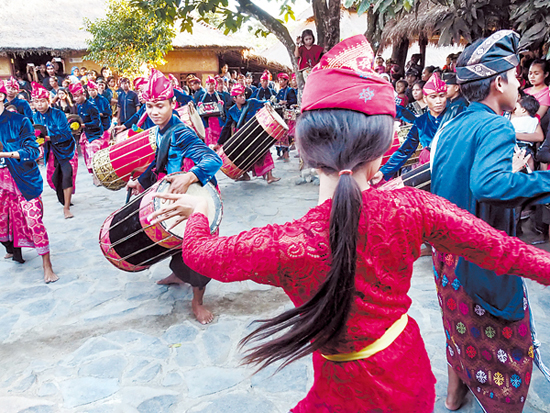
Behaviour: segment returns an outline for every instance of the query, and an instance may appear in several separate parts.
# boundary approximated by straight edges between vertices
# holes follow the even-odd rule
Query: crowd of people
[[[172,273],[159,284],[189,283],[193,288],[192,309],[198,321],[206,325],[215,317],[203,304],[206,286],[212,278],[226,283],[248,279],[283,288],[296,307],[264,322],[244,340],[256,344],[244,359],[263,368],[275,362],[289,363],[312,353],[315,377],[311,390],[291,412],[374,411],[432,413],[435,401],[435,380],[417,323],[407,315],[413,263],[422,253],[432,255],[436,287],[445,331],[449,381],[446,407],[459,410],[468,388],[487,412],[522,412],[534,363],[547,375],[538,348],[530,303],[521,276],[550,285],[550,255],[517,239],[517,212],[534,210],[540,226],[550,222],[543,204],[550,193],[550,173],[545,168],[550,101],[547,62],[518,54],[519,35],[506,29],[469,45],[461,54],[449,56],[443,68],[422,66],[421,56],[415,54],[404,70],[375,56],[365,36],[350,37],[328,51],[314,44],[313,32],[303,32],[295,52],[307,83],[300,95],[294,74],[262,72],[257,86],[252,75],[230,72],[224,65],[219,75],[202,79],[190,74],[183,83],[154,69],[147,78],[113,78],[106,67],[99,75],[76,66],[66,78],[57,74],[54,62],[38,68],[28,67],[27,77],[0,81],[0,237],[9,257],[22,263],[21,247],[34,247],[43,258],[45,282],[57,281],[50,259],[47,233],[42,221],[42,178],[36,162],[40,155],[38,140],[42,139],[47,180],[63,206],[66,219],[74,217],[70,209],[78,163],[77,142],[69,122],[76,121],[81,128],[79,143],[89,172],[94,153],[112,143],[112,135],[128,130],[156,128],[156,156],[145,172],[128,183],[128,189],[138,195],[169,175],[170,192],[157,197],[175,201],[149,216],[154,223],[173,217],[187,220],[181,253],[171,256]],[[302,218],[287,224],[257,228],[229,238],[210,233],[205,199],[185,194],[192,184],[216,183],[215,173],[223,166],[223,146],[267,104],[284,111],[296,107],[301,100],[301,116],[277,148],[280,159],[287,161],[293,135],[303,161],[320,174],[319,203]],[[413,153],[418,152],[417,166],[431,164],[431,193],[411,188],[388,190],[374,188],[398,176]],[[274,163],[269,150],[239,178],[250,181],[248,171],[272,184]],[[204,138],[178,117],[177,107],[191,104],[198,109],[206,132]],[[396,121],[408,131],[398,149],[381,165],[394,139]]]

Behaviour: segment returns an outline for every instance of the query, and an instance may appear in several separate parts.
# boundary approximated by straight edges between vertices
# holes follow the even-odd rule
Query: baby
[[[511,121],[514,127],[516,133],[525,133],[529,134],[535,132],[539,124],[539,120],[535,115],[539,109],[540,105],[536,98],[530,95],[522,95],[518,101],[511,117]],[[536,150],[536,142],[523,141],[519,140],[517,142],[519,149],[525,149],[525,155],[532,155],[528,162],[528,165],[533,171],[534,165],[533,157]]]
[[[395,89],[396,94],[395,99],[396,105],[406,107],[408,103],[408,99],[405,92],[408,86],[408,83],[404,80],[399,80],[396,82]]]

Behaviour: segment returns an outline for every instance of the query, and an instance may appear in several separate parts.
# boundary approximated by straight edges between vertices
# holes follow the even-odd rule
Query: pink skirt
[[[219,125],[219,121],[218,117],[208,117],[208,126],[206,129],[206,133],[205,142],[208,146],[212,145],[216,145],[221,134],[222,129]]]
[[[46,171],[47,173],[47,181],[52,189],[56,190],[52,180],[52,177],[55,170],[54,161],[54,156],[53,151],[50,151],[49,159],[48,159]],[[78,152],[76,149],[73,158],[69,161],[71,165],[73,172],[72,180],[73,182],[73,195],[76,191],[76,179],[78,167]]]
[[[269,151],[263,156],[253,165],[252,169],[253,175],[258,177],[264,175],[275,168],[274,162],[271,154]]]
[[[10,174],[8,168],[2,168],[0,171],[0,241],[4,242],[9,241],[13,241],[15,247],[20,248],[27,247],[36,249],[39,255],[44,255],[49,253],[49,241],[45,226],[42,221],[43,213],[43,204],[40,196],[29,201],[23,197]]]
[[[94,154],[100,150],[108,147],[109,143],[109,132],[105,131],[102,138],[96,139],[91,142],[88,141],[84,132],[82,132],[80,139],[80,144],[82,151],[85,163],[89,173],[92,173],[92,161]]]

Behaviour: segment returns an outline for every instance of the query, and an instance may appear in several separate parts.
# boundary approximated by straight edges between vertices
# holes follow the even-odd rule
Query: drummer
[[[216,185],[215,174],[222,165],[221,159],[199,139],[196,133],[172,113],[176,103],[171,83],[161,72],[153,69],[147,88],[143,95],[146,105],[147,114],[158,128],[156,158],[144,173],[136,180],[131,180],[127,187],[132,189],[134,194],[138,194],[166,175],[183,170],[183,162],[186,157],[194,162],[194,166],[185,174],[167,178],[171,182],[170,193],[185,193],[191,184],[198,182],[204,185],[209,181]],[[213,321],[213,314],[203,306],[204,290],[210,279],[189,269],[183,262],[182,254],[177,254],[172,257],[170,267],[173,272],[167,278],[160,280],[157,284],[175,284],[190,283],[193,289],[192,309],[197,320],[204,325]]]
[[[262,75],[260,79],[260,86],[253,93],[251,97],[252,99],[267,100],[271,100],[271,96],[276,96],[276,92],[269,86],[269,72],[265,71]]]
[[[48,134],[45,139],[44,148],[44,159],[47,166],[46,168],[47,180],[51,187],[56,191],[58,200],[64,207],[64,215],[66,220],[74,217],[70,210],[71,200],[74,191],[78,165],[78,154],[76,150],[76,143],[72,136],[65,114],[59,109],[50,107],[49,96],[49,91],[40,84],[33,82],[32,87],[32,98],[36,111],[33,116],[33,120],[35,124],[42,125],[47,128]]]
[[[414,119],[413,125],[401,147],[395,152],[387,162],[374,177],[371,181],[375,184],[383,179],[388,180],[392,178],[412,155],[417,149],[420,143],[423,149],[419,157],[419,164],[423,164],[429,161],[430,157],[430,145],[441,123],[446,106],[447,85],[440,79],[438,74],[434,73],[423,87],[423,91],[426,96],[426,100],[428,105],[428,111]]]
[[[98,151],[108,146],[108,141],[103,140],[103,128],[98,110],[95,104],[87,98],[83,86],[79,83],[69,85],[69,90],[73,96],[78,108],[78,114],[83,122],[83,130],[80,139],[80,143],[86,166],[90,174],[92,174],[92,159],[94,154]],[[100,186],[99,180],[93,175],[94,185]]]
[[[0,79],[0,242],[5,246],[7,253],[6,258],[11,258],[17,262],[24,263],[20,247],[34,247],[42,258],[45,283],[56,282],[58,278],[53,270],[51,262],[48,236],[42,220],[43,214],[43,204],[40,196],[43,189],[43,181],[38,167],[35,161],[39,153],[38,147],[30,120],[22,115],[5,110],[4,103],[7,93],[4,82]]]
[[[262,108],[267,102],[252,98],[247,100],[245,96],[245,89],[242,85],[238,84],[231,89],[231,95],[235,104],[227,112],[227,118],[219,140],[217,145],[222,146],[230,137],[233,126],[235,126],[235,132],[255,116],[256,112]],[[266,179],[268,184],[279,181],[281,179],[273,176],[272,171],[275,167],[270,151],[268,151],[265,155],[256,162],[252,167],[253,176],[262,176]],[[247,181],[251,179],[247,172],[238,180]]]
[[[202,115],[202,119],[205,129],[206,137],[205,142],[208,146],[215,147],[218,143],[219,138],[224,124],[223,118],[225,117],[225,103],[222,98],[215,89],[216,81],[212,76],[209,75],[205,83],[206,87],[206,93],[201,94],[200,98],[197,102],[197,106],[199,107],[199,112],[205,103],[221,103],[221,115],[217,116],[213,115],[212,116]]]
[[[91,80],[89,80],[87,84],[87,88],[90,95],[90,99],[94,102],[99,112],[100,118],[102,124],[103,130],[103,139],[108,142],[110,138],[110,130],[112,118],[112,110],[110,106],[110,102],[103,96],[99,94],[99,89],[98,84]]]
[[[116,134],[128,129],[132,129],[134,125],[144,130],[151,128],[155,125],[146,114],[145,102],[143,98],[143,93],[146,87],[148,82],[148,78],[144,77],[139,77],[134,80],[133,85],[136,92],[141,105],[139,110],[133,115],[125,122],[121,125],[115,126],[113,132]]]
[[[295,90],[289,86],[290,76],[286,73],[283,72],[278,74],[280,89],[276,96],[278,104],[286,109],[290,109],[290,107],[297,104],[297,99]],[[277,159],[284,159],[285,162],[289,162],[289,153],[290,139],[294,136],[295,120],[285,119],[289,128],[289,130],[285,137],[279,143],[276,147],[279,158]]]

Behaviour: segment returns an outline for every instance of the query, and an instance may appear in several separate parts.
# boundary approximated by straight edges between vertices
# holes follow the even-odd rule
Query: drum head
[[[223,210],[221,198],[215,187],[210,182],[203,186],[197,182],[188,188],[187,194],[201,197],[207,200],[208,208],[208,213],[207,217],[210,225],[210,229],[211,233],[214,233],[220,225]],[[161,225],[169,232],[177,237],[182,238],[185,232],[186,220],[182,222],[175,227],[169,230],[176,221],[176,217],[161,222]],[[157,211],[163,207],[172,203],[174,201],[157,198],[154,198],[154,210]],[[156,193],[167,193],[171,184],[164,179],[159,185]]]
[[[205,130],[204,125],[202,119],[195,108],[194,105],[189,105],[188,103],[188,111],[190,119],[194,126],[200,138],[204,140],[206,135],[205,134]]]

